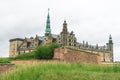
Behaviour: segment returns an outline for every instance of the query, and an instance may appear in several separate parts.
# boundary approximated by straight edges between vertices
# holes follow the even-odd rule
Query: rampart
[[[82,63],[88,63],[97,64],[101,64],[101,59],[99,55],[97,54],[95,54],[87,52],[76,50],[65,48],[56,48],[54,51],[54,59],[57,59],[61,61],[73,63],[75,62]]]
[[[13,69],[14,68],[14,64],[1,63],[0,66],[0,74],[10,69]]]

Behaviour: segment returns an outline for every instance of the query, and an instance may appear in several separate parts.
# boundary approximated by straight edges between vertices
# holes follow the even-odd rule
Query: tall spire
[[[109,36],[109,43],[112,44],[113,44],[112,39],[111,33]]]
[[[49,11],[49,7],[48,9],[48,13],[47,17],[46,26],[45,34],[46,36],[50,34],[51,33],[50,24],[50,18]]]

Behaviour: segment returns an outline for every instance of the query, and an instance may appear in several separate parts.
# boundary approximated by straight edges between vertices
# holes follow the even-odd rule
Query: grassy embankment
[[[1,76],[0,75],[0,80],[120,80],[120,67],[119,65],[109,66],[90,65],[86,64],[80,64],[76,63],[72,64],[64,63],[33,63],[35,64],[25,65],[17,65],[15,70],[5,73]]]
[[[10,59],[8,58],[0,58],[0,63],[10,63]]]
[[[28,65],[15,65],[15,69],[11,71],[9,71],[0,76],[0,80],[120,80],[120,65],[108,66],[91,65],[85,64],[80,64],[76,63],[72,64],[64,63],[36,63],[32,64],[32,63]],[[0,59],[0,63],[6,63],[11,61],[9,60],[20,60],[37,59],[51,59],[53,56],[53,50],[51,50],[51,48],[54,49],[54,47],[52,46],[47,46],[41,47],[42,46],[38,47],[36,51],[28,54],[23,54],[18,56],[14,58],[6,59]]]
[[[6,58],[0,58],[0,63],[10,63],[12,59],[13,60],[28,60],[39,59],[37,60],[42,59],[48,59],[48,60],[53,58],[54,53],[54,49],[59,47],[59,45],[55,43],[51,44],[42,46],[38,46],[34,51],[28,53],[24,53],[16,56],[17,57],[13,57],[9,58],[10,57]]]

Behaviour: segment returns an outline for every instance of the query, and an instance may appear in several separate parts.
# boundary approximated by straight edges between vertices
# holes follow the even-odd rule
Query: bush
[[[38,46],[35,51],[35,55],[37,59],[52,59],[54,54],[54,49],[59,47],[59,45],[54,43],[53,44],[42,46]]]

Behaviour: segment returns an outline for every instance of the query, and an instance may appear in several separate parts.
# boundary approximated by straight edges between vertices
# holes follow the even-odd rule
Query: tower
[[[43,44],[44,45],[52,43],[52,37],[50,25],[50,19],[49,10],[48,8],[48,12],[46,24],[45,35],[44,39]]]
[[[13,57],[19,54],[18,51],[18,47],[23,43],[24,39],[18,38],[14,38],[16,39],[10,39],[9,42],[10,42],[9,49],[9,54],[10,52],[9,56],[12,57]]]
[[[113,42],[111,34],[109,36],[109,40],[107,44],[107,48],[110,53],[110,61],[113,62]]]
[[[63,28],[62,32],[64,33],[68,33],[66,20],[65,20],[63,24]]]
[[[66,19],[63,24],[63,28],[61,33],[61,37],[62,39],[61,40],[62,46],[67,46],[67,39],[68,33]]]
[[[46,24],[45,36],[49,36],[51,34],[50,23],[50,18],[49,14],[49,10],[48,8],[48,12]]]

